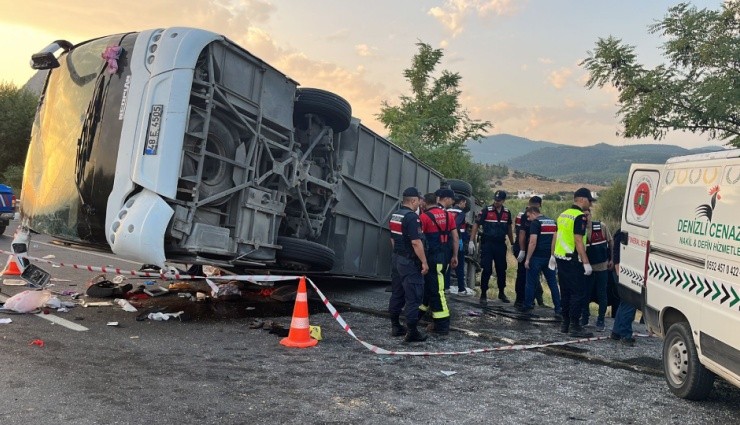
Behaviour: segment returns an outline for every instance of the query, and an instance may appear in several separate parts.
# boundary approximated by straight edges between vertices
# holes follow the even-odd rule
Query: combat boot
[[[407,332],[407,331],[406,327],[401,324],[399,318],[399,316],[392,316],[391,319],[392,324],[392,328],[391,335],[394,337],[404,336]]]
[[[592,332],[587,331],[577,322],[573,323],[570,323],[570,329],[569,336],[579,338],[590,338],[594,336]]]
[[[567,317],[564,317],[560,328],[561,333],[563,333],[567,334],[569,331],[570,327],[570,323]]]
[[[408,332],[405,337],[405,342],[422,342],[427,339],[427,335],[423,333],[418,330],[417,324],[408,324]]]
[[[510,303],[510,301],[506,295],[505,294],[503,290],[499,290],[498,299],[502,301],[504,303]]]
[[[426,330],[432,333],[436,336],[444,336],[449,334],[450,326],[450,319],[448,318],[446,319],[434,319],[434,323],[429,326]]]

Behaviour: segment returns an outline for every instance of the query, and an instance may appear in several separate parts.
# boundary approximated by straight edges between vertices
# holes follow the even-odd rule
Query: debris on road
[[[159,312],[153,313],[149,313],[147,317],[149,320],[158,321],[166,321],[170,319],[171,318],[180,318],[180,316],[185,312],[183,311],[179,311],[175,313],[165,313]]]
[[[12,323],[12,320],[9,318],[3,318],[1,319],[0,320],[0,324],[7,324]]]
[[[107,301],[95,302],[87,302],[83,301],[82,306],[85,307],[104,307],[113,306],[112,302]]]
[[[53,296],[49,291],[33,291],[27,290],[13,296],[6,300],[4,308],[10,310],[20,313],[29,313],[39,309]]]
[[[124,299],[116,298],[118,299],[114,299],[114,303],[120,306],[124,311],[131,312],[136,312],[139,310],[131,304],[131,303]]]

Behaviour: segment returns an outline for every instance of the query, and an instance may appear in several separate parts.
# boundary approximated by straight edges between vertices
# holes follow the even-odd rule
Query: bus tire
[[[447,183],[450,189],[457,193],[469,198],[472,194],[472,186],[467,182],[462,180],[454,179],[447,179]]]
[[[284,264],[301,265],[305,265],[307,270],[312,271],[327,271],[333,268],[335,260],[335,254],[332,249],[318,243],[290,237],[280,236],[277,239],[277,244],[281,245],[282,249],[278,251],[276,255],[278,263]]]
[[[296,127],[305,128],[305,114],[314,114],[322,117],[327,125],[333,129],[336,134],[345,130],[349,127],[351,120],[351,105],[343,98],[331,92],[319,89],[311,88],[299,88],[296,92],[296,97],[294,108],[293,120]]]
[[[701,400],[706,398],[713,387],[715,375],[704,367],[699,361],[698,354],[693,338],[690,325],[686,322],[678,322],[670,326],[663,342],[663,363],[665,379],[671,391],[678,397],[691,400]]]
[[[205,199],[225,191],[233,187],[233,164],[206,156],[198,192],[199,199]],[[238,134],[233,126],[227,125],[228,119],[219,115],[213,114],[210,120],[206,144],[206,151],[230,159],[235,159],[236,150],[240,142]],[[190,160],[183,162],[183,172],[192,174],[196,172],[197,162]],[[189,127],[192,132],[204,124],[198,116],[191,116]],[[211,205],[220,205],[230,200],[231,194],[208,203]],[[190,150],[197,149],[193,146],[189,146]],[[191,144],[196,142],[190,141]]]

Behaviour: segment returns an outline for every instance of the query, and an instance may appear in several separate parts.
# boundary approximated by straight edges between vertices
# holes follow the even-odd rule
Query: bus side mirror
[[[625,246],[629,245],[628,244],[628,232],[624,231],[623,231],[621,235],[621,238],[620,243]]]
[[[57,40],[49,45],[39,52],[32,55],[30,64],[33,70],[45,70],[59,67],[60,65],[54,54],[57,50],[61,49],[65,52],[67,52],[73,47],[71,43],[65,40]]]

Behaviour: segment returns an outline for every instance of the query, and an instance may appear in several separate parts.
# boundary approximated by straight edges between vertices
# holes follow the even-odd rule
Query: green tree
[[[31,130],[37,103],[39,98],[29,91],[19,88],[13,84],[2,82],[0,86],[0,147],[0,170],[4,170],[12,165],[23,166],[30,139]]]
[[[12,165],[8,166],[2,174],[2,179],[0,182],[11,187],[16,195],[16,196],[20,196],[22,185],[23,173],[24,165]]]
[[[486,198],[491,194],[485,179],[486,173],[484,168],[474,164],[464,143],[470,139],[478,141],[484,136],[484,132],[491,127],[491,122],[471,119],[468,111],[461,106],[459,99],[461,92],[459,88],[461,78],[459,74],[444,70],[435,75],[435,70],[443,56],[443,49],[433,49],[429,44],[417,42],[418,52],[414,55],[411,67],[404,70],[404,76],[411,86],[411,95],[402,95],[398,106],[391,106],[387,101],[383,101],[381,111],[377,116],[389,132],[389,137],[394,143],[411,152],[418,158],[427,163],[449,178],[454,178],[468,181],[473,186],[476,196]]]
[[[600,192],[598,200],[595,204],[595,219],[605,222],[610,232],[614,232],[621,224],[621,217],[624,206],[624,200],[626,188],[626,183],[622,180],[615,180],[609,188]]]
[[[740,148],[740,1],[726,1],[720,10],[698,9],[685,3],[670,8],[662,20],[649,27],[649,32],[660,34],[666,40],[662,47],[667,63],[648,69],[637,62],[633,47],[611,36],[597,41],[596,47],[581,64],[591,75],[585,86],[590,89],[611,84],[619,91],[619,114],[623,128],[620,134],[626,138],[651,136],[660,140],[672,129],[704,134]]]

